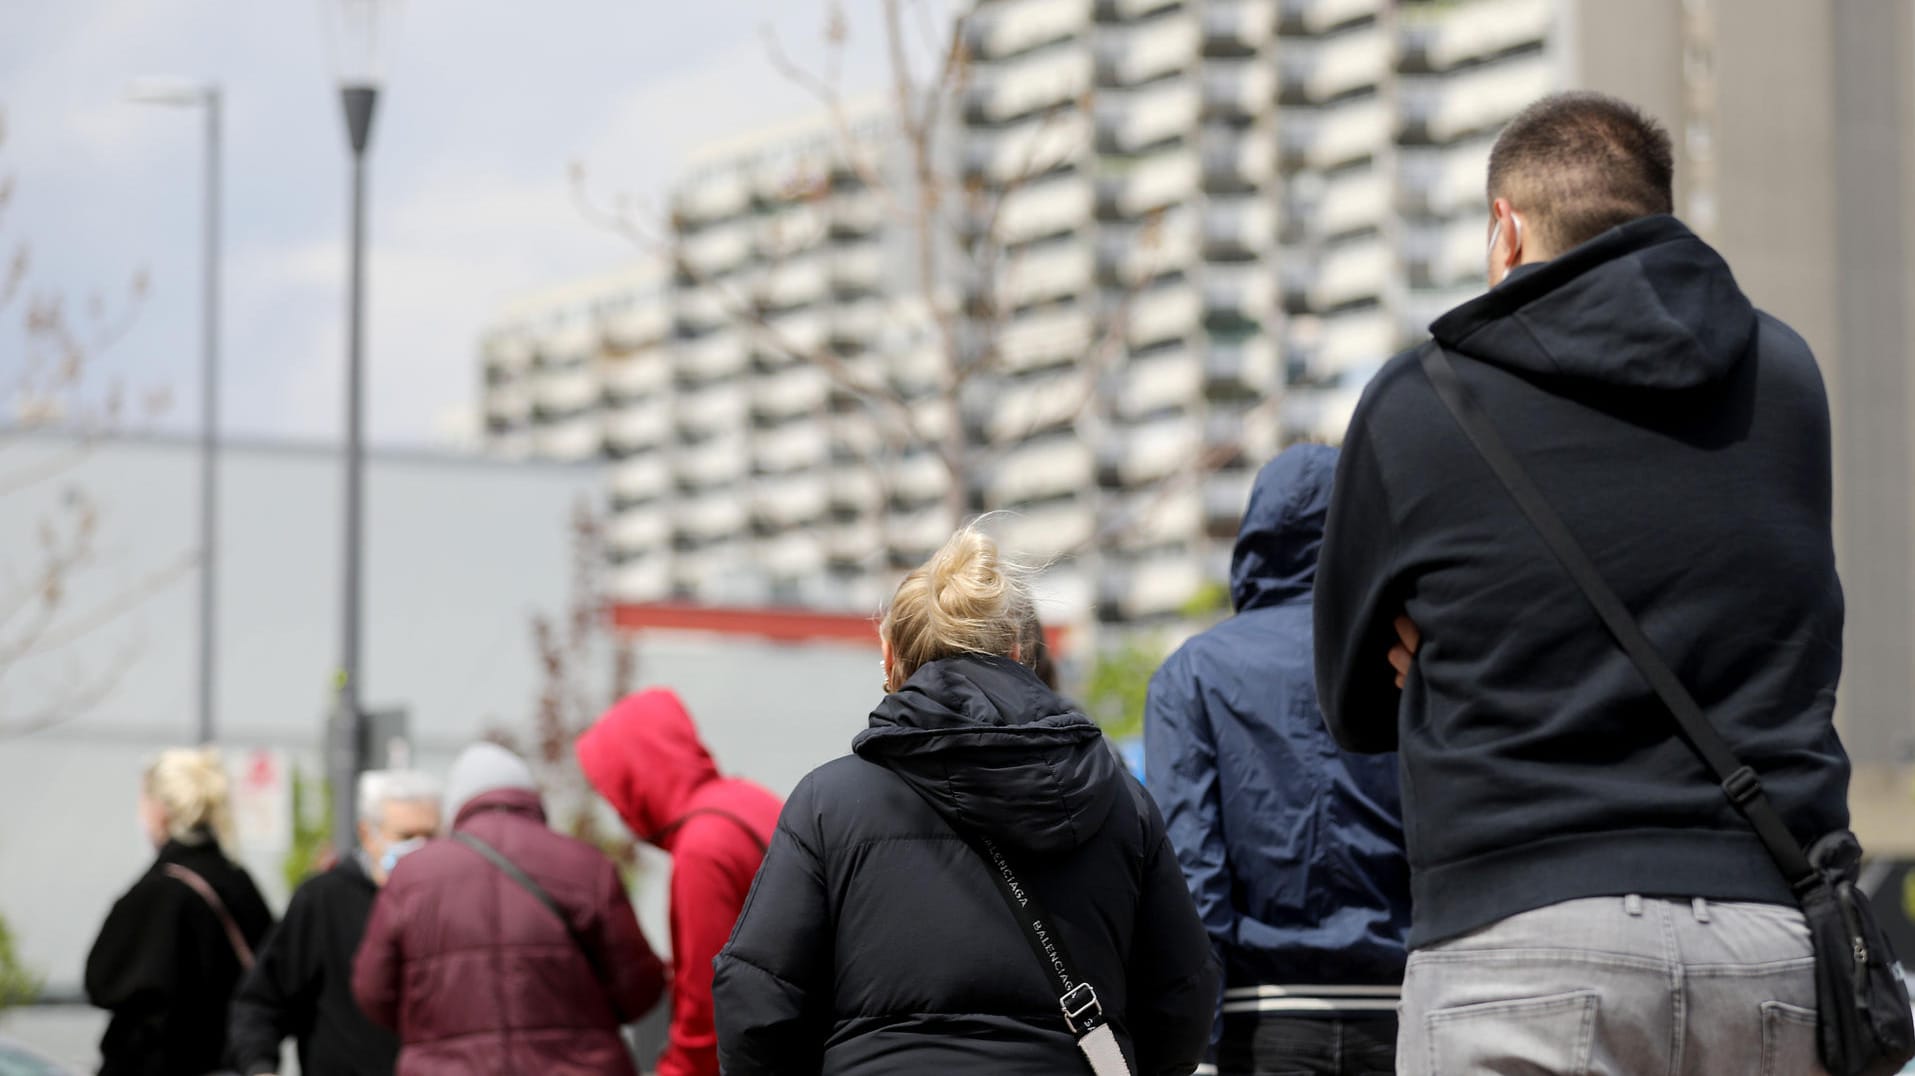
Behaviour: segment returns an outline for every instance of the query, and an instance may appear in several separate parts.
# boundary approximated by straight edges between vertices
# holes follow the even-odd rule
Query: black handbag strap
[[[1687,689],[1657,651],[1635,619],[1508,448],[1475,397],[1466,389],[1442,346],[1433,342],[1420,351],[1420,362],[1443,404],[1602,620],[1607,629],[1675,719],[1687,743],[1710,769],[1731,802],[1747,820],[1799,898],[1821,880],[1800,843],[1794,838],[1768,798],[1755,771],[1741,762],[1709,721]]]
[[[1106,1022],[1101,1003],[1093,987],[1077,973],[1078,963],[1072,958],[1056,924],[1034,892],[1023,884],[997,844],[986,837],[965,832],[953,826],[953,830],[983,860],[996,888],[1015,918],[1030,949],[1058,991],[1059,1004],[1069,1028],[1081,1038]]]
[[[451,835],[454,840],[474,850],[542,904],[562,925],[593,973],[620,1023],[628,1022],[626,1014],[620,1012],[616,994],[611,987],[611,981],[599,961],[594,948],[578,931],[565,911],[551,895],[521,868],[489,843],[464,830],[455,830]]]

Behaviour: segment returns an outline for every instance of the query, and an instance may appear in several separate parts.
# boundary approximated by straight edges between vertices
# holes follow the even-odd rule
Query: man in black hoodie
[[[425,775],[401,771],[373,771],[361,775],[358,785],[360,848],[342,857],[332,869],[308,879],[295,891],[285,917],[265,943],[252,970],[243,981],[231,1008],[229,1042],[234,1065],[243,1076],[278,1073],[283,1038],[297,1040],[300,1071],[308,1076],[386,1076],[393,1071],[399,1047],[395,1036],[368,1020],[352,998],[352,966],[376,896],[397,860],[439,831],[441,811],[439,784]]]
[[[1400,752],[1414,905],[1399,1052],[1405,1071],[1815,1072],[1813,980],[1808,935],[1779,869],[1676,730],[1676,725],[1436,397],[1414,351],[1394,358],[1369,386],[1351,422],[1338,472],[1315,594],[1317,681],[1327,722],[1348,749]],[[1832,553],[1829,409],[1814,358],[1797,334],[1751,305],[1718,254],[1671,215],[1672,156],[1667,133],[1628,104],[1596,94],[1546,97],[1510,122],[1492,152],[1489,171],[1491,292],[1440,317],[1431,330],[1514,452],[1804,844],[1847,823],[1848,762],[1830,719],[1841,660],[1842,596]]]

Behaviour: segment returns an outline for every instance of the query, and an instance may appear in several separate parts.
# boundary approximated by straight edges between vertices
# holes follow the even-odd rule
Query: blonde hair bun
[[[220,753],[215,747],[177,748],[164,750],[146,770],[144,784],[145,793],[160,806],[165,816],[168,836],[188,844],[202,843],[208,833],[224,847],[232,846],[232,826],[230,806],[230,782]]]
[[[1002,556],[995,541],[972,525],[959,530],[924,564],[910,572],[900,584],[880,629],[892,647],[900,683],[925,663],[960,654],[1015,656],[1027,663],[1034,660],[1033,648],[1021,645],[1036,631],[1034,605],[1027,582],[1028,570]]]

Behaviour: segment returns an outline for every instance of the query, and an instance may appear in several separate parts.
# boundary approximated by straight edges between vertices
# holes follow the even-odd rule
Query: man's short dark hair
[[[1667,129],[1638,108],[1615,97],[1593,92],[1572,92],[1546,96],[1527,107],[1505,126],[1491,152],[1488,171],[1489,199],[1507,198],[1532,231],[1532,239],[1552,255],[1561,253],[1616,226],[1641,217],[1673,211],[1673,150]]]

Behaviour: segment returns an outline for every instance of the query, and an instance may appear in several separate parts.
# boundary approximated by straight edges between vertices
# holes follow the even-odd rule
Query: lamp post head
[[[341,87],[341,96],[351,149],[355,156],[362,156],[368,146],[378,92],[377,86],[369,84],[348,84]]]
[[[369,143],[372,122],[392,37],[387,16],[399,0],[323,0],[322,6],[328,49],[339,84],[350,147],[355,157],[363,155]]]

